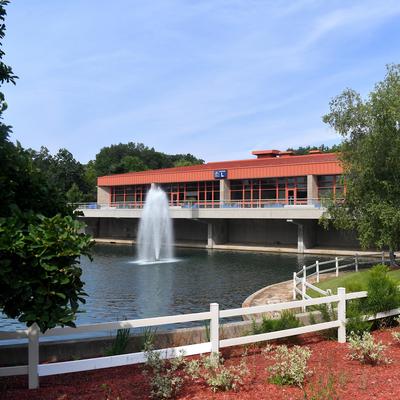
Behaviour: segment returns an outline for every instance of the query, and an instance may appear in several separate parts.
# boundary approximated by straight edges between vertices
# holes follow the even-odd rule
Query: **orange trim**
[[[247,160],[232,161],[209,163],[201,165],[137,172],[99,177],[97,186],[112,186],[141,184],[160,183],[189,182],[214,180],[214,170],[219,169],[228,169],[228,179],[242,179],[295,176],[314,175],[332,175],[341,174],[343,170],[335,153],[323,153],[319,154],[273,158],[263,158]]]

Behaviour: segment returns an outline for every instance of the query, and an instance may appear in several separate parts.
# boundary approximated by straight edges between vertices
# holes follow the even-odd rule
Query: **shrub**
[[[151,398],[161,400],[174,398],[180,391],[184,382],[183,378],[175,372],[184,365],[183,354],[169,361],[162,358],[160,352],[153,349],[151,344],[145,353],[147,359],[145,365],[148,371],[149,371],[153,374],[150,378]]]
[[[151,398],[156,399],[170,399],[176,397],[180,390],[183,384],[183,379],[170,373],[166,373],[164,374],[156,374],[152,377],[150,381],[151,393]]]
[[[307,391],[303,387],[303,392],[304,400],[338,400],[339,396],[337,395],[337,391],[335,387],[336,379],[334,373],[330,372],[327,377],[319,376],[317,382],[313,384],[308,385]]]
[[[315,306],[315,309],[320,312],[322,322],[328,322],[332,321],[337,320],[337,314],[333,307],[329,304],[323,304]],[[327,339],[331,339],[336,340],[337,338],[337,330],[336,328],[333,328],[323,331],[323,337],[324,335]]]
[[[270,382],[281,385],[296,385],[301,387],[305,379],[309,373],[307,370],[307,362],[311,355],[311,350],[308,348],[304,348],[297,346],[290,348],[284,345],[277,347],[274,354],[272,356],[275,362],[274,364],[268,368],[272,375]],[[269,357],[268,352],[265,357]]]
[[[111,356],[115,355],[122,354],[124,353],[128,344],[130,335],[130,329],[128,328],[126,329],[118,329],[117,334],[110,348],[106,350],[105,355],[107,356]]]
[[[283,310],[279,319],[271,319],[263,316],[262,320],[260,324],[257,324],[253,319],[252,325],[252,329],[251,334],[258,334],[265,333],[282,330],[296,328],[301,326],[301,322],[292,311],[288,310]]]
[[[351,332],[357,335],[362,335],[365,331],[369,332],[373,326],[373,322],[367,321],[364,316],[363,308],[363,304],[358,300],[352,300],[347,302],[347,306],[346,315],[348,319],[346,326],[346,330],[348,333]]]
[[[352,332],[349,338],[350,358],[367,364],[375,365],[379,363],[386,363],[390,361],[385,357],[383,353],[386,348],[387,347],[380,342],[375,342],[373,336],[369,332],[365,332],[360,336]]]
[[[209,356],[203,357],[199,360],[192,360],[186,363],[185,367],[185,371],[189,378],[196,380],[202,378],[211,389],[214,392],[220,391],[237,390],[238,386],[243,383],[243,377],[249,372],[243,357],[239,367],[226,367],[224,364],[224,359],[218,354],[210,354]]]
[[[367,313],[375,314],[397,308],[400,304],[400,292],[396,282],[387,274],[389,270],[387,266],[380,264],[373,267],[369,273],[367,284],[368,297],[366,298],[364,311]]]
[[[238,386],[243,383],[243,377],[248,374],[248,368],[243,357],[240,364],[238,367],[225,367],[223,358],[218,355],[211,355],[203,359],[203,365],[205,369],[204,378],[207,384],[211,389],[214,392],[220,391],[237,390]]]

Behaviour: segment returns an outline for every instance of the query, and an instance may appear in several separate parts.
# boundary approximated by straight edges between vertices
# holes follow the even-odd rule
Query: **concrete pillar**
[[[317,176],[315,175],[308,175],[307,178],[307,192],[308,204],[314,204],[313,201],[315,202],[315,201],[318,197],[318,185]]]
[[[221,179],[220,182],[220,201],[221,203],[225,202],[229,202],[231,198],[230,193],[230,181],[227,179]]]
[[[306,249],[311,248],[315,245],[316,239],[316,230],[315,221],[299,220],[295,221],[291,220],[286,221],[297,225],[297,249],[298,253],[303,254]]]
[[[101,186],[97,186],[97,203],[102,204],[107,204],[107,206],[110,202],[110,199],[111,187]]]
[[[221,220],[218,220],[214,221],[208,222],[207,246],[207,248],[212,248],[216,245],[219,244],[223,244],[227,242],[228,234],[228,232],[227,221]]]

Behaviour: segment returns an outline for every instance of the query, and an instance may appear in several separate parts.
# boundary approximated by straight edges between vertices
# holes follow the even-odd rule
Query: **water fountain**
[[[173,233],[171,219],[169,213],[169,206],[166,193],[157,185],[153,184],[147,194],[146,201],[144,205],[139,225],[138,238],[138,256],[140,264],[171,262],[173,261]]]

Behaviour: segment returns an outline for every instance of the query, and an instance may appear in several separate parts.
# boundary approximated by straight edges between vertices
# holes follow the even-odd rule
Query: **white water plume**
[[[169,206],[166,193],[159,187],[152,183],[150,190],[147,194],[139,225],[138,238],[138,249],[139,263],[152,263],[173,261],[173,235],[172,224],[169,212]]]

